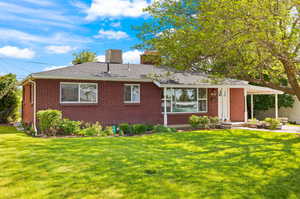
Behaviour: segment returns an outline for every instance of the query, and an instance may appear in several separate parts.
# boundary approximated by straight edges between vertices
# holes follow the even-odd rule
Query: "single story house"
[[[104,125],[118,124],[122,122],[173,125],[187,124],[189,117],[194,114],[197,115],[217,116],[224,121],[243,122],[247,119],[247,113],[246,98],[250,85],[245,81],[229,79],[225,79],[221,81],[213,81],[206,75],[199,73],[177,71],[167,67],[158,67],[147,63],[141,59],[142,64],[122,64],[122,55],[121,51],[115,50],[108,50],[106,56],[106,62],[102,62],[85,63],[53,70],[35,73],[30,74],[22,83],[23,87],[23,93],[22,116],[23,122],[36,126],[36,114],[39,110],[50,109],[62,110],[63,116],[75,120],[93,122],[99,121]],[[256,88],[252,86],[254,92]]]

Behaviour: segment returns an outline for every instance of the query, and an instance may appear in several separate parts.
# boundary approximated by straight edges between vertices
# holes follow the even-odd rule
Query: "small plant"
[[[200,124],[199,117],[200,116],[193,115],[189,117],[189,123],[191,126],[191,127],[196,129],[197,127],[198,129]]]
[[[113,136],[114,135],[113,128],[112,126],[106,126],[104,131],[102,131],[101,135],[104,136]]]
[[[127,123],[123,123],[119,124],[120,131],[121,130],[125,133],[123,134],[131,135],[133,132],[132,126],[131,126]]]
[[[217,117],[210,117],[209,119],[209,123],[212,128],[216,128],[216,126],[220,123],[220,119]]]
[[[75,121],[67,119],[64,119],[60,121],[58,125],[58,129],[60,134],[65,135],[71,135],[78,134],[80,130],[80,128],[81,122],[77,121]]]
[[[202,128],[208,128],[209,124],[210,121],[208,116],[200,116],[199,119],[199,126]]]
[[[147,126],[143,124],[134,124],[133,126],[132,124],[133,133],[136,134],[142,134],[146,132],[147,130]]]
[[[275,118],[265,118],[265,120],[264,120],[267,124],[268,128],[273,130],[279,127],[280,123],[280,120],[279,120]]]
[[[176,130],[177,129],[173,128],[166,127],[162,125],[155,125],[153,131],[153,132],[157,133],[168,132],[176,132]]]
[[[37,112],[37,117],[39,121],[39,127],[42,133],[43,133],[47,135],[55,135],[57,130],[57,127],[59,123],[62,118],[62,114],[61,111],[48,109],[49,110],[42,110]]]
[[[102,127],[99,122],[94,123],[96,124],[89,124],[87,128],[83,129],[78,133],[79,135],[88,136],[97,136],[101,135],[102,131]]]
[[[146,127],[147,131],[152,131],[154,127],[154,125],[146,124]]]

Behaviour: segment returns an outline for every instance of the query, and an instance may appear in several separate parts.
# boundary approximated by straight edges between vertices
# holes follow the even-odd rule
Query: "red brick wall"
[[[205,115],[213,117],[218,116],[218,93],[216,88],[211,88],[209,89],[208,90],[208,112],[206,113],[191,114],[181,113],[174,113],[168,114],[168,124],[172,125],[173,124],[187,124],[188,122],[188,118],[192,115],[204,116]],[[212,94],[215,93],[215,95]]]
[[[161,90],[152,83],[140,83],[141,87],[141,104],[125,104],[123,101],[123,92],[124,82],[110,82],[98,81],[98,102],[97,104],[60,104],[60,82],[72,82],[69,80],[37,80],[37,110],[50,109],[57,109],[63,111],[63,116],[75,120],[82,120],[92,122],[99,121],[104,125],[118,124],[122,122],[137,123],[148,123],[154,124],[163,123],[162,119],[163,119],[161,112]],[[97,82],[97,81],[75,81],[78,82]]]
[[[103,125],[117,124],[123,122],[136,123],[163,124],[163,115],[161,111],[161,89],[156,86],[152,83],[141,82],[141,104],[125,104],[123,101],[123,87],[126,82],[93,81],[52,80],[41,80],[36,80],[37,84],[37,111],[47,109],[57,109],[63,111],[63,116],[75,120],[81,120],[91,122],[100,121]],[[97,104],[60,104],[60,82],[98,82],[98,94],[99,96]],[[232,121],[244,121],[244,96],[243,89],[237,88],[231,88],[230,93],[230,101],[231,105],[230,110]],[[30,103],[30,87],[29,84],[22,87],[24,91],[23,112],[22,116],[24,122],[32,122],[33,114],[33,107]],[[218,116],[218,102],[217,89],[213,88],[208,90],[208,112],[195,115],[199,115]],[[191,114],[178,113],[176,114],[168,114],[168,124],[186,124]]]
[[[245,109],[244,100],[244,89],[242,88],[231,88],[230,91],[230,115],[231,121],[236,122],[243,122],[244,120],[244,113]]]
[[[31,85],[32,84],[28,83],[24,85],[23,84],[23,89],[22,106],[22,121],[27,124],[32,123],[33,119],[33,104],[31,104]]]

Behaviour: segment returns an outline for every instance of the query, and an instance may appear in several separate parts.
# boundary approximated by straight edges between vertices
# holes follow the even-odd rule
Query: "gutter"
[[[37,136],[36,120],[36,82],[30,79],[28,81],[33,84],[34,88],[33,90],[34,94],[33,97],[34,95],[33,100],[33,127],[35,132],[35,136]]]

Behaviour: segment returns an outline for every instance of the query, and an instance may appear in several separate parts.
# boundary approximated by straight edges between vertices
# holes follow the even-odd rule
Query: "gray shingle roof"
[[[231,85],[248,85],[248,82],[244,81],[229,79],[224,79],[220,81],[212,83],[212,79],[207,76],[207,75],[199,73],[192,73],[177,71],[171,68],[165,67],[159,67],[151,65],[137,64],[110,64],[110,73],[107,73],[107,63],[93,62],[91,63],[85,63],[52,70],[30,74],[33,78],[70,79],[78,79],[105,80],[109,79],[116,80],[139,81],[154,81],[158,82],[162,84],[173,84],[196,85],[210,85],[214,84]]]

